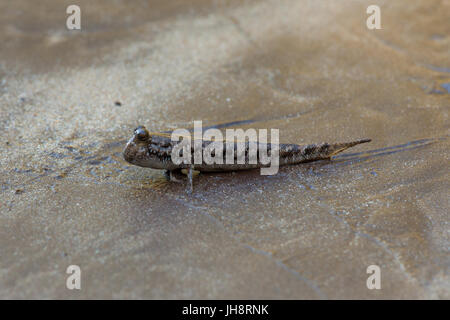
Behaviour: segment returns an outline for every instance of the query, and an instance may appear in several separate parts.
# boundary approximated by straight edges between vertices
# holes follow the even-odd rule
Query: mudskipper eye
[[[139,127],[137,127],[134,132],[135,136],[139,139],[137,140],[146,141],[149,137],[149,133],[147,129],[145,127],[141,126]]]

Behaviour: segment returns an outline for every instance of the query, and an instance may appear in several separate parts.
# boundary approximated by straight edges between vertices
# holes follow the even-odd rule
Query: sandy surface
[[[449,205],[450,0],[377,1],[381,8],[382,30],[366,29],[366,7],[374,1],[226,1],[132,1],[77,1],[82,11],[82,31],[67,31],[65,9],[73,1],[5,1],[0,1],[0,298],[288,298],[450,298]],[[195,181],[195,194],[187,195],[184,186],[164,181],[162,172],[128,165],[120,156],[125,142],[139,123],[156,131],[191,126],[194,119],[209,124],[251,120],[243,128],[279,128],[282,142],[300,143],[345,141],[369,136],[374,142],[352,149],[331,161],[282,168],[277,176],[264,177],[255,172],[200,175]],[[82,269],[82,290],[66,289],[66,268],[73,263]],[[374,264],[381,268],[381,290],[366,289],[367,267]]]

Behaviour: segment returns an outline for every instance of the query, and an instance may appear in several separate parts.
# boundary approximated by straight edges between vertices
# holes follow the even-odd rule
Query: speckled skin
[[[150,134],[145,127],[141,126],[135,129],[133,137],[128,142],[123,152],[124,158],[127,162],[139,166],[172,171],[191,167],[187,164],[181,164],[177,165],[172,162],[171,153],[173,146],[179,142],[172,142],[169,135]],[[350,142],[330,144],[329,143],[311,144],[303,146],[295,144],[279,144],[279,166],[326,159],[353,146],[372,141],[369,139],[362,139]],[[245,149],[246,155],[244,164],[208,164],[204,162],[201,164],[194,164],[193,169],[202,172],[210,172],[231,171],[255,169],[270,166],[259,163],[259,153],[258,155],[258,164],[248,164],[248,143],[246,143]],[[202,149],[212,142],[210,141],[202,141]],[[268,155],[272,148],[272,144],[267,144]],[[234,143],[235,152],[238,144]],[[226,150],[225,141],[223,150]],[[191,163],[195,162],[192,159]]]

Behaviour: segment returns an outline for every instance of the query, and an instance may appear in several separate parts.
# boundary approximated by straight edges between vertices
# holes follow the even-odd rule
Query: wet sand
[[[368,1],[227,1],[227,5],[217,1],[134,1],[132,6],[123,1],[78,1],[82,11],[82,31],[68,31],[65,26],[67,1],[0,1],[0,185],[0,298],[68,299],[89,298],[291,299],[450,298],[449,261],[449,203],[450,1],[380,1],[382,30],[367,30],[366,23]],[[198,175],[193,196],[186,193],[184,185],[166,182],[161,171],[130,166],[122,159],[121,151],[137,125],[142,124],[154,131],[189,127],[195,119],[209,125],[245,120],[241,128],[279,128],[281,143],[339,142],[368,137],[373,140],[328,161],[285,167],[275,176],[260,176],[258,171]],[[66,289],[66,268],[73,263],[82,269],[82,290]],[[367,266],[378,265],[381,270],[381,290],[367,290]]]

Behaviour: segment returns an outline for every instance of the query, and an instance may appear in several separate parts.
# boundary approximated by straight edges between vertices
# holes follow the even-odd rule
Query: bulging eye
[[[147,129],[145,127],[141,126],[138,126],[134,131],[135,136],[140,140],[142,141],[146,141],[149,137],[149,133]]]

